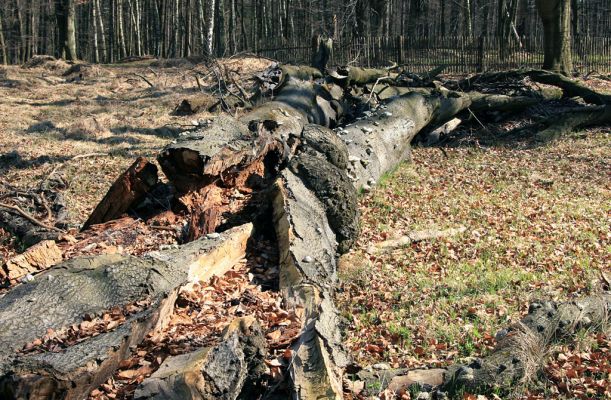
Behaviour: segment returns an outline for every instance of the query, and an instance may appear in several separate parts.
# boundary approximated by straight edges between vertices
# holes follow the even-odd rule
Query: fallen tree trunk
[[[440,390],[452,394],[467,391],[473,393],[487,393],[492,391],[506,393],[516,386],[534,379],[540,368],[540,357],[547,352],[550,346],[560,340],[572,338],[580,329],[599,330],[607,326],[611,320],[611,294],[605,293],[598,296],[587,297],[564,303],[558,303],[551,301],[534,302],[530,305],[528,315],[518,323],[503,331],[502,337],[490,355],[473,361],[467,365],[456,365],[449,368]]]
[[[577,81],[560,74],[543,70],[514,70],[510,71],[485,73],[472,76],[458,82],[457,87],[462,90],[472,90],[475,86],[488,83],[501,82],[508,80],[514,80],[529,77],[536,82],[558,87],[563,90],[566,97],[582,97],[586,102],[594,104],[602,105],[611,103],[611,95],[599,93],[593,90]]]
[[[287,308],[301,310],[302,331],[299,340],[292,346],[293,356],[289,371],[293,389],[293,398],[302,399],[342,399],[342,382],[343,370],[348,364],[348,359],[342,348],[337,312],[332,301],[332,291],[337,279],[335,262],[337,245],[334,233],[330,228],[322,205],[315,195],[307,189],[302,181],[290,171],[284,171],[282,178],[277,183],[277,189],[274,201],[274,221],[280,254],[280,286]]]
[[[409,94],[395,99],[387,104],[383,105],[370,116],[338,130],[348,148],[351,162],[348,171],[355,187],[367,189],[376,184],[383,175],[393,169],[401,162],[409,158],[410,152],[410,142],[423,128],[430,124],[439,124],[451,119],[454,115],[468,107],[471,103],[468,96],[445,97],[444,95],[426,96],[416,93]]]
[[[72,259],[38,276],[33,282],[17,287],[0,299],[0,320],[4,321],[0,328],[0,397],[8,399],[22,398],[30,392],[30,399],[45,399],[52,395],[61,394],[63,399],[80,399],[96,386],[104,382],[130,353],[130,347],[137,344],[150,332],[162,328],[173,311],[174,302],[180,288],[189,283],[208,279],[212,276],[223,274],[245,255],[246,243],[251,233],[251,225],[246,225],[229,231],[216,238],[209,238],[190,243],[177,250],[154,254],[146,258],[116,255]],[[59,352],[26,353],[18,354],[20,350],[29,348],[51,330],[58,331],[62,328],[78,324],[113,308],[122,308],[138,302],[151,303],[146,309],[130,317],[116,329],[85,340]]]

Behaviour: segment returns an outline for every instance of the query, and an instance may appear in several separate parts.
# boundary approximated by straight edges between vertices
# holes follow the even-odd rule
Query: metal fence
[[[399,36],[397,37],[364,37],[347,40],[338,40],[334,42],[330,65],[342,65],[346,64],[373,67],[390,65],[394,62],[400,65],[407,65],[412,72],[424,72],[442,64],[447,66],[446,72],[457,73],[520,68],[540,68],[543,62],[543,37],[522,37],[518,40],[514,37],[510,42],[494,37],[471,38],[467,37],[413,37]],[[573,56],[574,66],[577,71],[584,74],[594,71],[604,73],[611,73],[611,37],[596,37],[582,36],[573,39]],[[312,51],[309,38],[287,40],[273,38],[259,43],[253,51],[257,54],[283,62],[296,64],[309,63]]]

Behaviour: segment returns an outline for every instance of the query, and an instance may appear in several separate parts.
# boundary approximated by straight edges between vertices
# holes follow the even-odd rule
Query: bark
[[[82,230],[86,229],[91,225],[103,223],[118,218],[141,200],[144,196],[158,181],[157,171],[157,167],[140,156],[115,182],[84,224]]]
[[[243,393],[248,398],[253,398],[256,394],[250,391],[252,382],[261,379],[265,369],[264,359],[267,353],[265,340],[262,335],[260,326],[253,317],[245,317],[234,320],[225,330],[220,343],[210,348],[203,348],[191,353],[167,358],[158,370],[141,384],[135,392],[134,399],[182,400],[187,398],[194,400],[212,400],[217,399],[234,400]]]
[[[25,247],[28,247],[36,244],[44,240],[56,240],[59,236],[59,232],[50,230],[35,224],[20,214],[14,212],[0,207],[0,226],[20,239]]]
[[[349,361],[341,346],[341,335],[339,331],[339,317],[332,301],[330,290],[337,281],[335,258],[337,247],[335,236],[328,223],[323,205],[298,177],[286,169],[276,186],[277,190],[273,201],[274,207],[274,223],[280,254],[280,289],[287,307],[298,307],[303,310],[301,320],[303,324],[300,339],[292,346],[294,357],[290,367],[293,397],[303,399],[342,399],[342,377],[344,368],[348,365]]]
[[[368,188],[376,184],[383,174],[391,170],[401,162],[409,158],[410,154],[410,142],[423,128],[430,124],[440,124],[450,119],[459,112],[467,108],[471,103],[468,96],[447,97],[442,95],[427,96],[417,93],[411,93],[389,102],[367,118],[348,125],[338,132],[347,144],[352,162],[348,169],[348,174],[356,188]]]
[[[573,71],[573,67],[571,49],[571,0],[537,0],[536,3],[539,15],[542,21],[544,34],[544,58],[543,69],[561,73],[565,75],[570,75]]]
[[[339,84],[345,87],[353,85],[365,85],[369,83],[375,83],[378,79],[390,76],[390,72],[386,69],[374,69],[357,67],[341,66],[332,69],[328,71],[329,75]]]
[[[525,77],[529,77],[536,82],[555,86],[563,90],[565,97],[582,97],[586,102],[599,105],[603,105],[611,103],[611,95],[597,92],[575,80],[554,72],[539,70],[512,70],[508,71],[478,74],[462,80],[456,83],[456,88],[465,91],[470,91],[479,86],[507,81],[524,79]],[[556,97],[555,92],[548,90],[539,90],[541,96],[546,99],[552,99]]]
[[[130,355],[130,347],[138,344],[149,332],[157,330],[165,325],[174,308],[174,302],[182,286],[208,279],[214,275],[222,275],[245,256],[246,243],[252,233],[250,224],[226,232],[217,238],[208,238],[190,243],[174,251],[152,254],[147,258],[113,255],[73,259],[43,273],[30,283],[17,287],[0,299],[0,317],[3,323],[0,329],[0,397],[8,399],[28,398],[42,400],[61,393],[63,399],[80,399],[110,376],[121,361]],[[55,330],[82,322],[87,315],[98,315],[114,307],[121,307],[146,299],[152,304],[144,311],[134,315],[115,330],[88,339],[57,353],[33,353],[20,355],[16,352],[51,329]]]
[[[605,125],[611,123],[611,103],[605,106],[591,107],[563,113],[562,115],[547,119],[536,124],[537,128],[537,139],[541,141],[547,141],[556,139],[575,130],[595,126]]]
[[[331,56],[333,44],[333,40],[329,38],[328,39],[324,39],[317,35],[313,39],[312,54],[311,65],[317,69],[321,72],[324,72],[326,69],[328,61]]]
[[[2,56],[2,63],[6,65],[7,63],[8,65],[8,55],[7,48],[4,36],[4,29],[2,12],[0,9],[0,48]]]
[[[75,0],[56,0],[56,14],[59,31],[60,57],[70,61],[77,61],[76,42],[76,32],[75,21],[76,17]]]
[[[610,322],[611,294],[603,292],[601,295],[588,297],[560,304],[550,301],[535,302],[530,305],[528,315],[518,323],[503,331],[503,337],[489,356],[481,359],[476,359],[467,365],[456,365],[449,368],[440,390],[450,393],[466,392],[488,392],[495,390],[505,394],[518,384],[523,384],[535,377],[540,367],[540,356],[548,351],[549,346],[563,339],[571,339],[580,329],[599,330]]]

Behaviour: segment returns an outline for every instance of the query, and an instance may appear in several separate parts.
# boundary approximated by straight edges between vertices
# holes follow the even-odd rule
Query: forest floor
[[[376,189],[360,198],[363,231],[357,246],[340,261],[341,288],[336,300],[346,322],[347,345],[360,365],[387,363],[390,367],[441,366],[466,357],[485,355],[494,345],[496,332],[524,315],[531,300],[539,298],[567,299],[598,291],[611,274],[611,207],[610,150],[609,128],[581,132],[549,144],[479,146],[476,136],[440,150],[435,148],[415,148],[412,163],[403,164]],[[211,116],[207,112],[185,117],[169,115],[182,99],[200,92],[189,65],[155,65],[150,62],[99,67],[82,74],[62,76],[64,69],[0,67],[0,183],[26,189],[35,186],[57,166],[68,185],[64,193],[70,213],[68,222],[74,229],[81,225],[118,175],[139,156],[152,158],[182,131]],[[547,356],[543,386],[523,396],[533,398],[605,398],[611,394],[611,343],[608,337],[582,332],[576,345],[559,346]],[[467,230],[456,237],[414,244],[387,254],[372,254],[371,245],[417,230],[463,227]],[[227,66],[246,77],[270,64],[266,59],[226,60]],[[0,262],[21,250],[6,232],[0,231]],[[72,161],[73,157],[84,153],[91,156]],[[215,81],[208,76],[203,84],[214,85]],[[379,395],[372,386],[368,393]]]
[[[536,299],[565,300],[598,292],[611,273],[610,165],[611,159],[609,129],[579,133],[556,142],[536,147],[497,146],[487,147],[464,145],[446,149],[418,148],[413,152],[413,163],[403,164],[377,188],[360,200],[363,231],[356,248],[340,261],[341,292],[338,296],[338,305],[347,321],[347,344],[360,365],[387,363],[392,368],[445,366],[463,358],[484,356],[495,345],[495,333],[527,314],[529,303]],[[611,393],[611,344],[609,337],[581,332],[576,346],[560,346],[545,357],[547,364],[543,387],[526,398],[608,398]],[[371,249],[375,244],[420,230],[457,228],[462,226],[467,228],[465,233],[451,238],[416,243],[386,254],[376,254]]]

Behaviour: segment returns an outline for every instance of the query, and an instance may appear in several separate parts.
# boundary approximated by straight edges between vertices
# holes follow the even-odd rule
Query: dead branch
[[[34,217],[30,214],[20,208],[21,207],[11,205],[4,203],[0,203],[0,207],[10,210],[17,213],[32,223],[46,229],[58,232],[65,233],[65,231],[56,227],[48,225],[40,221]]]

